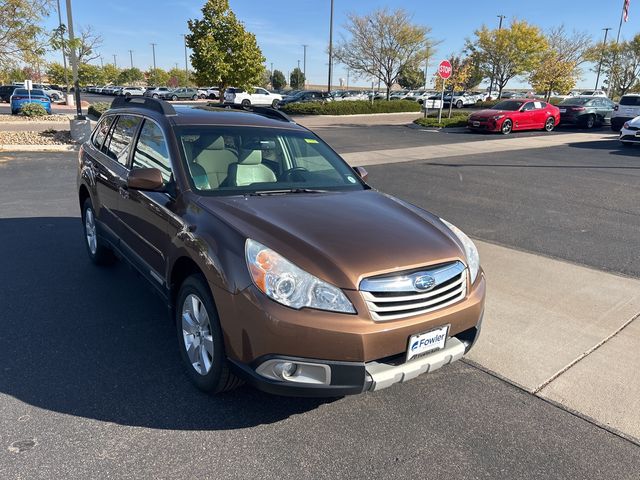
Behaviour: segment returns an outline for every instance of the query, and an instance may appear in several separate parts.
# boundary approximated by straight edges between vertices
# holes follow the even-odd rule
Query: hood
[[[490,118],[497,115],[503,115],[512,114],[515,112],[513,111],[496,110],[490,109],[485,109],[473,113],[469,116],[475,118]]]
[[[344,289],[357,289],[361,279],[374,275],[432,265],[464,258],[464,254],[454,236],[435,216],[393,197],[371,190],[364,191],[260,196],[200,197],[199,204],[247,237],[251,238],[276,251],[301,268],[326,281]]]

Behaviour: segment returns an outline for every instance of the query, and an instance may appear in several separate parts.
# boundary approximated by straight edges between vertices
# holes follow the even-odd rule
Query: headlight
[[[245,252],[248,268],[254,284],[268,297],[286,306],[296,309],[305,307],[317,309],[347,313],[355,313],[354,307],[340,289],[323,281],[299,268],[274,251],[251,239],[247,239],[245,246]]]
[[[475,283],[476,278],[478,273],[480,264],[478,251],[475,245],[467,235],[458,228],[445,220],[441,218],[440,219],[457,237],[461,242],[464,248],[470,274],[471,284]]]
[[[625,122],[623,125],[624,130],[625,129],[628,129],[629,127],[629,122]]]
[[[494,121],[495,120],[498,120],[503,118],[505,116],[503,115],[496,115],[492,117]]]

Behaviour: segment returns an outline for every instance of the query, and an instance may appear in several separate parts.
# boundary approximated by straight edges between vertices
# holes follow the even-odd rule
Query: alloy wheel
[[[185,299],[182,306],[182,332],[185,350],[190,363],[195,371],[199,374],[204,376],[208,374],[212,367],[214,355],[214,348],[211,325],[208,313],[202,300],[196,294],[189,294]]]
[[[505,120],[502,125],[502,126],[501,130],[504,135],[509,134],[512,130],[512,122],[509,120]]]
[[[97,235],[96,230],[95,219],[93,211],[91,208],[87,208],[85,212],[85,233],[88,246],[90,251],[92,255],[96,255],[97,249]]]
[[[551,117],[549,118],[548,118],[545,124],[545,129],[547,132],[551,132],[554,129],[555,123],[554,119]]]

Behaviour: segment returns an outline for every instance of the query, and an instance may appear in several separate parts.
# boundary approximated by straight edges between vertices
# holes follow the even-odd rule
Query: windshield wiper
[[[325,193],[329,190],[318,189],[300,188],[292,188],[290,189],[280,189],[257,191],[245,194],[251,196],[260,196],[273,195],[286,194],[309,193]]]

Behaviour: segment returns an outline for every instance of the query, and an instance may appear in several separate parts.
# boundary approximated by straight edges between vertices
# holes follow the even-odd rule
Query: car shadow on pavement
[[[111,267],[96,267],[89,262],[83,241],[80,219],[66,217],[0,219],[0,247],[3,253],[0,276],[0,392],[37,407],[66,414],[127,425],[164,429],[206,430],[215,429],[235,429],[276,422],[317,407],[333,400],[286,398],[268,395],[246,386],[218,396],[207,395],[193,387],[182,370],[174,329],[161,299],[148,284],[121,261]]]

